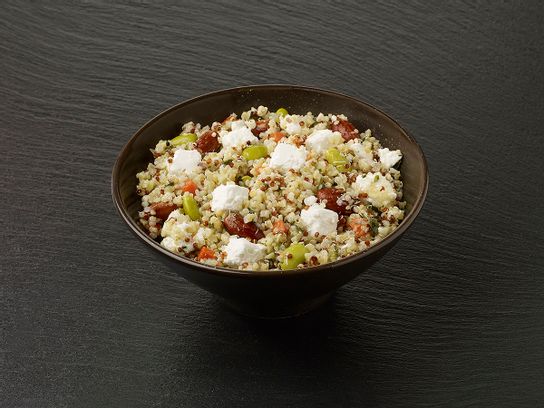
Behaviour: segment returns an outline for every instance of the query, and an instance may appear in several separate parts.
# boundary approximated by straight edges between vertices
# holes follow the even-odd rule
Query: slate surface
[[[317,5],[278,1],[209,3],[181,2],[177,5],[111,4],[100,2],[35,4],[7,0],[0,14],[0,107],[3,243],[0,283],[0,407],[279,407],[363,406],[370,407],[535,407],[544,405],[544,277],[542,143],[544,9],[538,2],[488,4],[483,1],[438,5],[421,2],[321,2]],[[115,212],[110,196],[110,173],[116,154],[137,128],[165,108],[197,94],[238,85],[279,82],[311,85],[341,91],[375,104],[400,121],[421,143],[430,164],[431,182],[427,204],[412,229],[377,266],[339,291],[330,304],[301,319],[274,322],[250,321],[231,313],[216,299],[149,260]]]

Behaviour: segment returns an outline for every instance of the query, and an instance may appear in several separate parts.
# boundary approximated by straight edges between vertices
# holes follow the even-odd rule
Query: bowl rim
[[[202,94],[174,105],[158,114],[139,128],[125,144],[118,155],[112,170],[111,183],[111,190],[113,201],[121,217],[135,235],[152,248],[175,261],[214,275],[246,277],[254,279],[267,278],[290,275],[297,275],[318,273],[330,269],[335,269],[372,255],[396,240],[408,229],[420,213],[427,196],[429,180],[428,164],[422,149],[415,139],[394,119],[386,113],[372,105],[349,95],[340,92],[323,89],[311,86],[284,84],[256,84],[223,89]],[[417,198],[409,214],[394,231],[381,241],[368,249],[326,264],[286,270],[281,269],[264,271],[252,270],[242,270],[225,267],[210,266],[171,252],[164,248],[156,241],[143,232],[129,214],[122,204],[119,186],[121,163],[128,154],[129,148],[144,130],[166,115],[184,106],[209,97],[229,93],[254,90],[255,89],[273,89],[291,91],[302,90],[340,97],[356,102],[376,111],[395,124],[416,147],[421,157],[425,179],[422,193]]]

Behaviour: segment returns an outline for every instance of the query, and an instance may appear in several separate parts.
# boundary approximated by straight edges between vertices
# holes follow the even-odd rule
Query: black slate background
[[[318,2],[247,2],[111,5],[107,2],[62,3],[2,2],[0,17],[0,99],[2,227],[2,257],[0,280],[0,407],[221,407],[262,406],[325,407],[334,406],[403,407],[544,407],[544,264],[542,182],[544,88],[543,71],[544,8],[539,2],[460,2],[436,5],[428,2]],[[158,112],[178,102],[201,93],[239,85],[278,82],[311,85],[341,91],[370,102],[397,118],[420,142],[429,160],[431,180],[427,204],[413,228],[379,264],[337,293],[334,300],[318,311],[300,319],[274,322],[248,320],[226,311],[220,302],[149,259],[115,213],[110,196],[110,172],[117,153],[135,130]]]

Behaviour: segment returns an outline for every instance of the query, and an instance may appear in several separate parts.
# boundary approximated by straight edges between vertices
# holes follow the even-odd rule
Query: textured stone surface
[[[194,1],[175,6],[133,4],[112,6],[105,2],[36,4],[3,1],[0,22],[1,193],[4,224],[0,287],[0,406],[5,407],[280,407],[380,406],[387,407],[534,407],[544,405],[544,272],[542,143],[544,11],[539,2],[489,5],[484,2],[437,6],[423,1],[362,4],[355,2],[307,4],[291,2],[229,2],[222,5]],[[247,320],[229,312],[214,298],[151,261],[117,216],[110,198],[110,174],[117,152],[139,126],[167,107],[198,94],[239,85],[276,82],[310,85],[345,92],[374,104],[400,121],[420,142],[429,160],[431,180],[428,200],[418,220],[400,243],[366,274],[340,290],[332,301],[318,311],[300,319],[272,322]]]

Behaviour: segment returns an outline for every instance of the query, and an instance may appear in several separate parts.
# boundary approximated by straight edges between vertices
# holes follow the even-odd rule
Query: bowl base
[[[330,292],[322,296],[315,298],[292,304],[279,306],[277,305],[258,305],[250,303],[243,303],[227,299],[221,299],[222,304],[223,303],[230,309],[236,313],[247,317],[259,319],[284,319],[297,317],[310,312],[321,306],[329,300],[334,292]]]

